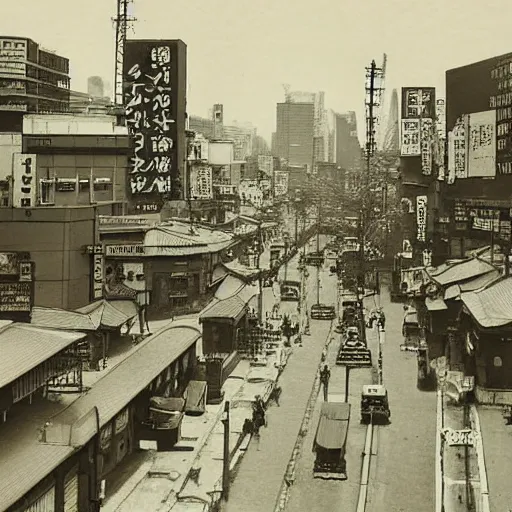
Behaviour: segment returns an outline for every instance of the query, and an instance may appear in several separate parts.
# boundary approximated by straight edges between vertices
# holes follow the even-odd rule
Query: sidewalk
[[[280,408],[271,408],[268,413],[268,429],[262,429],[260,443],[251,443],[237,472],[231,488],[229,501],[221,506],[222,512],[273,512],[297,437],[316,376],[318,364],[312,362],[319,362],[330,328],[327,322],[315,328],[315,335],[307,338],[303,347],[296,349],[279,381],[283,391]]]
[[[444,510],[447,512],[467,512],[468,508],[468,504],[472,499],[477,507],[475,510],[479,512],[480,494],[480,486],[478,462],[476,449],[473,445],[468,448],[469,464],[469,480],[471,484],[472,495],[467,499],[466,480],[465,446],[450,446],[448,440],[448,436],[445,436],[445,441],[441,443],[442,449],[442,457],[444,489]],[[443,429],[462,430],[468,428],[464,426],[464,415],[463,406],[456,406],[449,403],[447,398],[443,399]]]
[[[478,406],[478,414],[480,421],[487,474],[489,490],[489,498],[491,510],[498,512],[507,512],[512,509],[512,487],[511,483],[512,467],[512,459],[511,455],[512,445],[512,426],[508,425],[502,415],[501,408],[486,406]]]

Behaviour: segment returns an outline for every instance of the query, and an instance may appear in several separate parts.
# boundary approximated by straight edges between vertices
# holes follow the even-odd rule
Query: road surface
[[[383,289],[381,301],[386,317],[386,330],[383,348],[383,371],[384,385],[388,388],[392,422],[389,426],[379,427],[377,435],[377,456],[372,459],[368,500],[366,512],[375,512],[390,511],[397,512],[432,512],[434,506],[435,490],[435,442],[436,420],[436,393],[420,391],[416,388],[417,367],[415,352],[400,352],[400,345],[402,341],[401,326],[403,315],[403,305],[391,303],[387,291]]]
[[[231,487],[229,501],[221,506],[221,512],[272,512],[278,498],[283,480],[300,428],[315,379],[325,342],[329,335],[331,322],[311,320],[311,336],[303,337],[303,347],[296,346],[279,381],[283,391],[280,407],[272,406],[268,413],[268,427],[261,430],[261,442],[252,441],[240,464]],[[333,302],[336,288],[332,286],[332,279],[326,271],[321,271],[321,299],[325,302]],[[311,296],[316,297],[316,280],[310,277],[307,282],[308,303],[312,305]]]
[[[343,481],[313,479],[313,467],[315,456],[312,450],[316,429],[319,421],[321,405],[323,401],[323,389],[319,393],[310,425],[303,447],[302,453],[297,466],[296,479],[291,489],[289,501],[286,508],[286,512],[300,512],[304,511],[317,512],[338,512],[342,510],[348,512],[355,512],[358,499],[362,456],[365,442],[366,426],[360,424],[360,402],[361,390],[363,385],[372,383],[372,369],[368,368],[352,369],[349,376],[349,402],[351,406],[351,418],[349,424],[346,452],[347,474],[349,480]],[[331,372],[328,401],[343,401],[345,397],[345,367],[335,366],[336,358],[340,344],[340,335],[333,334],[334,339],[329,346],[327,359]],[[368,345],[372,352],[373,358],[376,364],[378,351],[376,337],[371,335],[368,330]],[[336,293],[337,277],[331,275],[329,285],[332,294]]]

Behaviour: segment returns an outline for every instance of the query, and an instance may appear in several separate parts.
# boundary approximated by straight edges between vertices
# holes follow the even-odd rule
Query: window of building
[[[39,200],[40,204],[45,205],[50,205],[55,203],[55,179],[41,179],[39,183]]]
[[[170,285],[169,298],[178,298],[182,297],[186,298],[188,295],[188,277],[184,276],[177,277],[171,277],[170,281]]]

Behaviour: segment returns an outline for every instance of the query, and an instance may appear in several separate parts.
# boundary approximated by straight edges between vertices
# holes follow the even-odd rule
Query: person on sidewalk
[[[320,374],[320,380],[323,387],[324,401],[327,402],[328,400],[328,387],[331,374],[330,370],[327,364],[325,364]]]
[[[272,391],[270,398],[270,399],[274,401],[278,407],[280,407],[280,403],[279,402],[282,391],[282,389],[280,386],[276,386]]]

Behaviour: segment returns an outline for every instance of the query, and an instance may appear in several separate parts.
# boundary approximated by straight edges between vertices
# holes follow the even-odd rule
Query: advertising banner
[[[176,192],[173,188],[179,181],[179,164],[177,160],[176,96],[177,82],[177,70],[173,68],[176,58],[175,46],[172,41],[127,41],[124,60],[124,96],[127,125],[135,141],[134,156],[131,160],[131,168],[129,176],[130,189],[133,196],[146,199],[148,195],[159,196]]]
[[[33,154],[14,153],[13,156],[13,186],[12,205],[16,208],[31,208],[36,206],[37,191],[36,186],[36,162],[37,156]]]
[[[102,298],[103,294],[103,290],[104,270],[103,254],[94,254],[93,257],[93,300]]]
[[[441,140],[446,140],[446,128],[445,124],[446,122],[446,118],[445,111],[446,113],[445,103],[445,99],[437,99],[436,102],[436,128],[438,135]]]
[[[425,175],[432,175],[433,137],[433,120],[427,118],[425,119],[421,119],[421,159],[422,173]]]
[[[32,304],[32,292],[33,284],[29,282],[14,282],[10,283],[2,282],[0,285],[0,312],[30,312]]]
[[[447,183],[452,184],[455,180],[455,178],[467,178],[466,140],[468,119],[468,116],[465,115],[458,119],[452,131],[448,133],[448,176]]]
[[[401,118],[404,119],[426,118],[435,119],[436,109],[435,88],[431,87],[426,87],[422,88],[402,88],[402,113]]]
[[[401,123],[402,127],[401,134],[401,156],[418,156],[421,154],[420,145],[420,123],[419,119],[403,119]]]
[[[417,231],[417,241],[422,242],[426,242],[427,218],[427,196],[424,195],[416,197],[416,209]]]
[[[469,114],[468,152],[467,153],[468,160],[467,171],[467,177],[496,177],[496,137],[495,133],[496,119],[496,110],[490,110],[482,112]]]
[[[288,173],[284,171],[274,171],[274,194],[276,197],[286,195],[288,192]]]
[[[191,197],[194,199],[213,199],[212,173],[212,167],[203,165],[199,166],[195,165],[191,167],[190,174]]]

